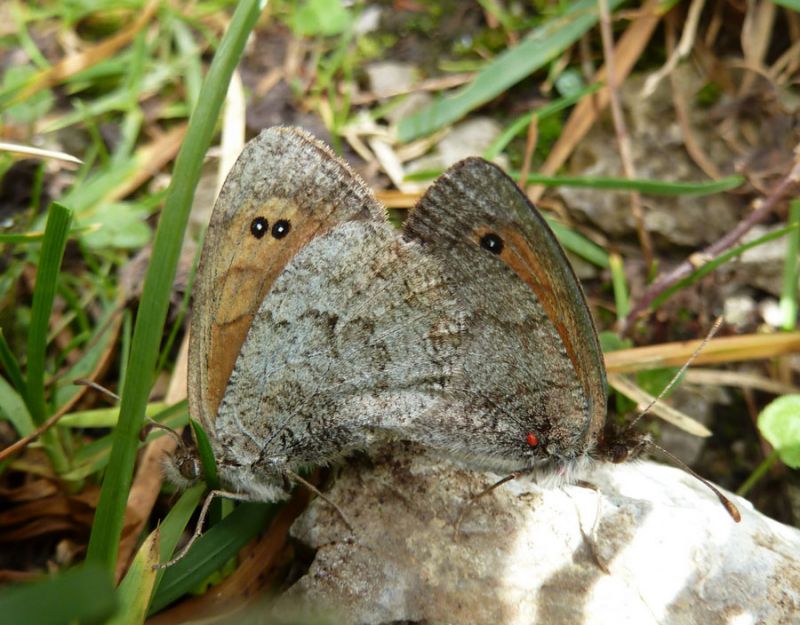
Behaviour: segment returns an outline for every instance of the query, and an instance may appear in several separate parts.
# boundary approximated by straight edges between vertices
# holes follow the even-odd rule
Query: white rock
[[[276,609],[292,611],[299,604],[338,614],[338,623],[423,622],[427,624],[599,624],[799,623],[800,617],[800,531],[763,517],[744,500],[734,497],[744,519],[735,524],[711,492],[683,471],[649,462],[595,466],[584,476],[594,485],[541,488],[527,479],[512,481],[473,503],[464,517],[459,536],[454,536],[454,523],[470,496],[498,478],[458,467],[398,445],[345,466],[327,495],[341,506],[356,529],[351,535],[331,506],[317,499],[293,526],[293,533],[317,552],[309,572],[284,594]]]
[[[369,81],[370,91],[378,97],[387,97],[412,88],[417,79],[418,71],[414,65],[391,61],[382,61],[369,64],[365,69]]]

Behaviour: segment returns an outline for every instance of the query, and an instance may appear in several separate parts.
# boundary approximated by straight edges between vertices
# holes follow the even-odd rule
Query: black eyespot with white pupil
[[[480,246],[494,254],[498,255],[502,252],[504,244],[503,239],[498,235],[492,232],[483,235],[480,240]]]
[[[257,239],[261,239],[268,231],[269,227],[267,219],[262,216],[257,217],[251,222],[250,229],[251,234]]]
[[[289,233],[290,229],[290,222],[284,219],[280,219],[273,224],[272,231],[272,236],[276,239],[281,239]]]

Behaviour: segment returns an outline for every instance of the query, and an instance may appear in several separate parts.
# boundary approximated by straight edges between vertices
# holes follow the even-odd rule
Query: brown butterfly
[[[302,467],[323,465],[384,438],[414,441],[477,468],[503,473],[528,471],[566,477],[574,466],[593,456],[619,462],[643,446],[643,437],[625,432],[625,441],[606,430],[606,375],[595,326],[579,283],[552,231],[512,180],[496,166],[477,157],[461,161],[440,177],[412,211],[402,229],[392,227],[367,186],[330,149],[299,129],[271,127],[247,145],[224,184],[210,221],[199,268],[191,327],[189,397],[191,415],[199,418],[211,441],[223,486],[256,500],[271,501],[287,496],[291,477]]]

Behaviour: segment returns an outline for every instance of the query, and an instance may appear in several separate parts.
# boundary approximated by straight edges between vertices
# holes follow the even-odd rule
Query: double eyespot
[[[485,249],[498,256],[502,252],[504,245],[503,239],[500,236],[493,232],[489,232],[480,237],[480,246]]]
[[[260,239],[264,237],[269,230],[269,225],[266,218],[260,216],[253,219],[250,225],[250,232],[256,239]],[[290,222],[285,219],[280,219],[273,224],[271,231],[272,237],[276,239],[280,239],[286,236],[289,232],[291,228]]]

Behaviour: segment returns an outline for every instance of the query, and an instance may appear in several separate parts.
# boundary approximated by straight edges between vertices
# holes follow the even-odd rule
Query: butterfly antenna
[[[184,439],[177,431],[169,426],[158,422],[149,417],[145,416],[145,420],[147,421],[147,425],[142,429],[141,438],[143,439],[154,429],[160,429],[165,431],[175,439],[179,448],[185,448],[186,446]]]
[[[657,450],[671,459],[673,463],[700,481],[714,493],[730,515],[737,523],[741,521],[741,515],[738,509],[734,503],[720,491],[717,487],[697,473],[675,455],[653,442],[648,440],[646,444],[651,447]]]
[[[706,347],[710,341],[718,331],[723,321],[723,317],[719,316],[712,325],[708,333],[689,358],[659,394],[650,401],[647,405],[627,427],[626,431],[635,426],[645,415],[647,415],[654,405],[659,401],[676,385],[688,368]]]

